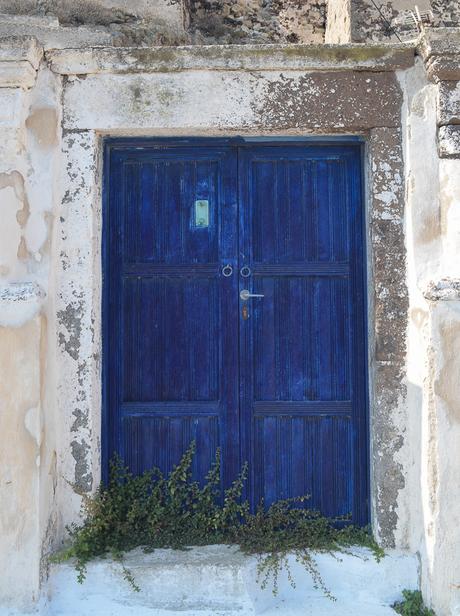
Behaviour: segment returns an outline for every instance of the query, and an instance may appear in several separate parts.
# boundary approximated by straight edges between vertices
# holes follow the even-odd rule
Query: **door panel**
[[[144,148],[136,150],[121,147],[110,152],[110,199],[105,221],[108,229],[108,272],[106,304],[109,320],[105,350],[108,364],[108,386],[106,391],[111,436],[108,457],[117,451],[137,474],[155,465],[166,473],[177,463],[192,439],[196,440],[198,450],[194,465],[194,478],[203,479],[218,447],[222,447],[224,479],[235,476],[239,469],[239,443],[227,434],[238,434],[238,349],[234,342],[238,335],[237,276],[225,277],[220,273],[225,265],[236,267],[237,242],[236,151],[216,148]],[[197,219],[197,202],[206,202],[207,218]]]
[[[254,372],[254,401],[273,400],[287,401],[318,400],[350,400],[349,349],[349,320],[348,309],[349,285],[347,280],[310,276],[280,276],[271,278],[261,277],[254,282],[255,290],[264,294],[264,300],[252,307],[252,318],[253,351],[257,368]],[[334,319],[329,318],[331,314],[335,315]]]
[[[122,402],[197,402],[202,401],[217,402],[219,398],[220,333],[219,320],[219,283],[215,278],[183,277],[174,278],[158,275],[126,278],[123,285],[124,318],[123,327],[123,385]]]
[[[193,476],[202,481],[219,446],[222,450],[224,484],[234,479],[245,461],[249,462],[250,476],[247,495],[255,508],[262,497],[268,505],[276,499],[310,494],[310,504],[332,518],[347,516],[355,523],[367,523],[367,419],[364,244],[360,146],[355,144],[296,144],[250,145],[239,140],[182,142],[146,140],[135,144],[115,139],[106,149],[106,195],[104,213],[104,442],[106,463],[116,450],[136,474],[157,465],[166,473],[180,458],[192,439],[197,445]],[[264,297],[239,299],[243,289]]]
[[[254,505],[263,497],[268,505],[276,499],[310,495],[309,504],[332,517],[347,516],[355,521],[363,521],[362,500],[366,495],[357,484],[364,434],[360,433],[360,419],[365,413],[365,366],[362,238],[362,211],[360,197],[360,158],[358,148],[308,147],[256,147],[243,149],[239,156],[240,206],[240,264],[250,268],[252,275],[239,283],[254,293],[264,295],[244,302],[247,318],[240,323],[240,359],[242,452],[251,469],[251,497]]]
[[[266,408],[260,412],[256,410],[254,421],[254,453],[253,464],[256,471],[254,475],[254,501],[258,503],[261,498],[268,504],[276,500],[295,496],[310,495],[307,505],[321,511],[325,515],[330,517],[347,516],[350,510],[350,503],[353,498],[353,481],[349,481],[353,474],[351,445],[352,441],[352,424],[349,417],[330,415],[321,416],[309,415],[305,409],[298,409],[290,414],[270,413]]]

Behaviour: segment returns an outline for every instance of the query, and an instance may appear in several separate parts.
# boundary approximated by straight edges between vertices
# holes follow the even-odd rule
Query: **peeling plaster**
[[[437,282],[430,282],[424,294],[427,300],[438,301],[440,300],[445,301],[453,300],[460,301],[460,279],[445,278]]]
[[[253,108],[262,126],[271,128],[308,127],[324,130],[330,130],[334,128],[341,128],[361,130],[378,126],[398,126],[400,122],[401,90],[393,74],[389,73],[374,73],[324,72],[291,77],[281,74],[279,79],[267,82],[264,88],[264,95],[259,99],[254,101]],[[380,114],[374,113],[377,107]]]
[[[57,144],[57,113],[55,108],[49,107],[42,107],[33,110],[26,120],[26,128],[30,130],[34,135],[40,147],[47,149],[51,148]]]
[[[0,286],[0,326],[7,327],[20,327],[37,315],[41,308],[46,293],[35,283],[11,283],[5,286]]]
[[[68,304],[64,310],[60,310],[57,314],[58,322],[64,327],[67,332],[67,336],[63,331],[59,331],[59,344],[63,346],[72,359],[77,361],[79,356],[80,340],[82,328],[81,319],[82,321],[82,313],[84,308],[83,301],[80,301],[75,304]]]
[[[16,171],[0,174],[0,213],[2,220],[3,229],[5,234],[3,240],[0,244],[0,262],[5,276],[13,276],[18,273],[17,259],[26,260],[29,256],[24,235],[24,229],[30,216],[30,209],[25,188],[24,178],[20,172]]]
[[[75,471],[74,488],[79,492],[89,492],[92,490],[93,482],[93,477],[90,471],[89,457],[90,449],[90,445],[84,441],[78,442],[77,440],[73,440],[70,444],[72,456],[75,461]]]
[[[406,282],[405,241],[403,224],[404,210],[404,171],[402,149],[402,134],[400,129],[380,128],[372,131],[370,140],[372,203],[370,226],[373,258],[374,308],[374,349],[369,349],[373,361],[373,409],[371,417],[373,482],[377,489],[374,497],[375,519],[377,526],[377,536],[388,547],[395,546],[395,534],[399,524],[398,503],[400,494],[405,488],[405,470],[402,462],[398,457],[404,444],[404,410],[407,391],[405,377],[407,324],[409,303]]]

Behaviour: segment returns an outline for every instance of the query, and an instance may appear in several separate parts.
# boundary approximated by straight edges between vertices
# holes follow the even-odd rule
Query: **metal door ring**
[[[225,277],[229,277],[231,276],[233,272],[233,268],[232,266],[227,264],[222,269],[222,275]]]
[[[246,278],[250,276],[251,274],[251,269],[247,266],[243,266],[240,271],[240,275],[244,278]]]

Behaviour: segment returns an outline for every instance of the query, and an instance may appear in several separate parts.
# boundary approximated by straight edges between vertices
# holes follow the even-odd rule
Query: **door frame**
[[[363,295],[363,340],[366,356],[364,364],[363,389],[365,408],[358,421],[358,446],[360,453],[357,502],[359,507],[356,513],[358,523],[364,525],[370,522],[371,509],[370,502],[370,480],[371,472],[370,449],[370,431],[369,350],[368,327],[369,315],[367,217],[365,190],[366,178],[365,155],[365,139],[360,136],[347,136],[271,137],[249,136],[215,137],[194,136],[190,137],[107,137],[103,138],[102,209],[102,230],[101,253],[102,268],[101,327],[102,342],[101,375],[102,390],[101,403],[101,474],[103,482],[107,483],[109,472],[109,449],[110,419],[108,400],[109,372],[108,368],[109,312],[109,286],[107,282],[109,275],[109,264],[108,219],[110,208],[110,158],[112,150],[153,147],[160,149],[164,148],[189,146],[190,147],[221,146],[250,147],[256,145],[281,147],[285,146],[332,145],[352,145],[359,148],[360,162],[360,195],[361,211],[363,268],[361,272]]]

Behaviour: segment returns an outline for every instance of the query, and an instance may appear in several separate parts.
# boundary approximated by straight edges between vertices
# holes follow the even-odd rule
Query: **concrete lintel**
[[[0,39],[0,87],[6,88],[17,87],[29,88],[34,85],[36,77],[36,72],[43,55],[43,50],[34,37],[25,36],[23,37],[8,37]]]
[[[414,64],[414,45],[355,45],[223,45],[135,48],[122,48],[104,47],[85,49],[71,49],[51,50],[45,53],[52,70],[57,73],[67,75],[102,73],[133,73],[174,72],[186,70],[231,70],[262,71],[267,70],[336,71],[340,70],[369,71],[391,71],[408,68]]]

